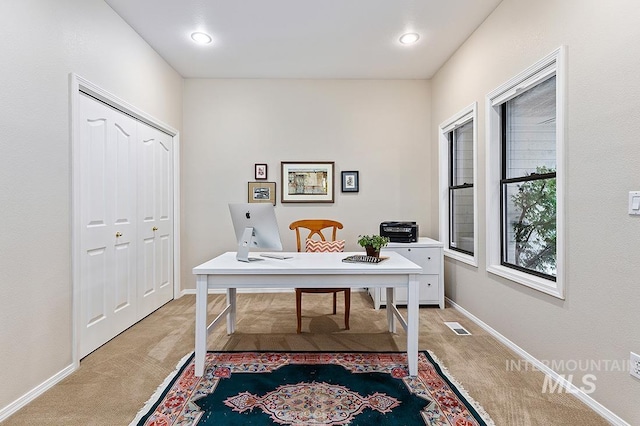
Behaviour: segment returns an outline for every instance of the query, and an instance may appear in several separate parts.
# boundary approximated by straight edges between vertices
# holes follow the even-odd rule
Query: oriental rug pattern
[[[430,352],[419,352],[418,375],[414,377],[408,375],[406,353],[388,353],[352,352],[346,353],[292,352],[208,352],[205,363],[205,373],[202,378],[194,375],[193,353],[184,358],[174,373],[167,379],[130,425],[168,426],[209,425],[444,425],[469,426],[494,424],[485,411],[449,375]]]

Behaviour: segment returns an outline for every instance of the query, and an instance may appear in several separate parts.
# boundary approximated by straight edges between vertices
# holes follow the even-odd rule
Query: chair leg
[[[336,308],[337,296],[337,292],[333,292],[333,315],[336,315],[337,311]]]
[[[351,290],[346,288],[345,293],[345,326],[346,330],[350,329],[349,323],[350,307],[350,296]]]
[[[296,305],[297,325],[297,333],[300,334],[301,332],[301,299],[302,293],[300,290],[296,289]]]

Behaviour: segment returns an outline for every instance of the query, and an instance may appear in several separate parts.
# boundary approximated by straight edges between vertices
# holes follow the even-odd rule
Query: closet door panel
[[[161,243],[160,245],[161,249],[160,256],[161,262],[161,266],[159,271],[160,277],[160,287],[164,289],[167,286],[171,287],[173,283],[172,276],[173,269],[172,266],[172,243],[171,239],[169,235],[163,235],[160,239]],[[171,290],[172,295],[174,290]]]
[[[83,316],[83,321],[87,328],[89,328],[106,319],[107,293],[107,264],[106,247],[97,247],[87,252],[85,265],[86,269],[84,284],[84,291],[87,303],[85,307],[85,313]]]
[[[135,276],[132,265],[132,261],[136,258],[132,256],[130,243],[125,243],[115,245],[115,254],[114,271],[115,279],[114,288],[115,292],[114,297],[114,312],[118,312],[129,307],[134,301],[132,296],[136,294],[131,290],[135,288]]]
[[[173,272],[172,250],[173,210],[173,203],[172,180],[173,173],[172,164],[173,160],[171,147],[172,139],[167,135],[160,132],[156,153],[157,157],[159,183],[157,188],[158,194],[157,204],[158,218],[158,228],[157,235],[159,243],[158,258],[158,283],[161,290],[160,303],[165,303],[173,297],[173,282],[172,278]]]
[[[136,322],[135,259],[136,166],[135,145],[137,134],[137,124],[135,120],[94,99],[81,94],[79,105],[78,133],[81,140],[79,146],[81,162],[80,193],[81,202],[80,213],[80,295],[81,303],[80,358],[85,356]]]
[[[172,231],[173,225],[172,160],[172,138],[161,131],[141,123],[139,127],[139,179],[142,183],[139,187],[139,201],[142,207],[139,216],[139,240],[143,242],[143,249],[141,253],[144,267],[139,273],[144,285],[139,293],[140,303],[140,312],[146,316],[173,298],[173,277]]]
[[[158,167],[158,202],[157,210],[159,215],[159,220],[168,223],[171,221],[173,205],[172,198],[172,162],[171,139],[167,135],[160,133],[156,151]]]
[[[83,195],[86,195],[83,212],[84,221],[84,225],[90,228],[103,227],[107,225],[107,199],[109,195],[107,184],[107,171],[108,131],[106,118],[94,118],[92,119],[87,117],[83,123],[83,128],[85,136],[84,141],[84,152],[88,160],[82,163],[83,173]]]
[[[114,129],[116,142],[116,148],[115,171],[114,175],[115,181],[114,187],[115,187],[114,201],[115,205],[115,223],[135,226],[136,198],[136,187],[134,183],[136,182],[135,145],[135,141],[131,141],[131,135],[127,134],[126,131],[116,124]]]

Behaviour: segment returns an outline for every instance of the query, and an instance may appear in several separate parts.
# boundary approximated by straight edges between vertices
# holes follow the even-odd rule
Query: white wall
[[[182,78],[171,68],[102,0],[15,0],[0,2],[0,51],[2,58],[0,69],[0,262],[0,362],[0,411],[72,363],[72,314],[70,194],[69,72],[77,73],[176,129],[182,128]]]
[[[278,182],[276,213],[285,250],[295,251],[295,233],[287,228],[292,221],[303,218],[329,218],[341,221],[346,227],[337,235],[347,241],[347,250],[362,250],[356,243],[358,234],[378,233],[380,222],[387,220],[414,220],[419,222],[422,235],[433,236],[438,228],[428,226],[432,221],[428,207],[433,196],[431,183],[438,178],[431,174],[429,161],[430,85],[429,81],[325,80],[185,80],[184,107],[184,131],[182,187],[182,288],[195,288],[195,281],[191,271],[193,267],[217,254],[235,250],[235,241],[227,203],[247,201],[247,181],[254,181],[254,163],[268,163],[268,181]],[[280,161],[335,161],[336,181],[335,204],[281,204]],[[355,170],[360,171],[360,193],[340,193],[340,171]]]
[[[479,169],[478,173],[480,265],[477,269],[448,259],[445,272],[447,296],[540,360],[563,362],[583,360],[602,361],[600,369],[593,371],[557,371],[566,374],[574,374],[574,384],[581,386],[584,374],[594,374],[596,389],[591,397],[631,424],[640,424],[640,382],[626,372],[604,367],[608,363],[628,361],[630,350],[640,354],[640,217],[627,216],[627,191],[640,189],[638,135],[640,131],[640,51],[640,17],[637,2],[630,0],[601,1],[597,0],[505,0],[432,79],[432,140],[437,140],[437,125],[473,101],[478,101]],[[568,49],[566,165],[567,169],[566,204],[566,300],[562,301],[489,274],[485,271],[486,257],[485,208],[486,94],[564,43]],[[432,194],[436,189],[436,173],[432,172]],[[438,207],[433,203],[430,209],[434,218]]]

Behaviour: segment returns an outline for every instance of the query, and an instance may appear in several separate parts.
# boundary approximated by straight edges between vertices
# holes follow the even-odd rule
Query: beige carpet
[[[127,425],[183,356],[193,350],[194,336],[195,296],[186,296],[169,303],[82,360],[80,369],[4,422],[2,426],[23,425]],[[608,425],[605,421],[574,397],[563,393],[542,393],[544,375],[534,371],[508,371],[507,362],[518,359],[512,352],[452,308],[420,308],[420,336],[419,349],[431,349],[457,380],[485,409],[498,425]],[[214,350],[271,350],[304,351],[308,350],[405,351],[407,338],[400,325],[398,335],[386,333],[386,310],[373,310],[372,301],[365,292],[352,293],[351,331],[342,330],[343,320],[340,308],[337,316],[330,315],[331,295],[303,295],[303,334],[296,335],[295,298],[293,293],[258,294],[238,294],[238,330],[233,336],[226,336],[226,327],[220,327],[210,335],[208,348]],[[471,332],[473,336],[456,336],[443,321],[458,321]],[[212,294],[209,299],[210,313],[220,312],[225,296]]]

